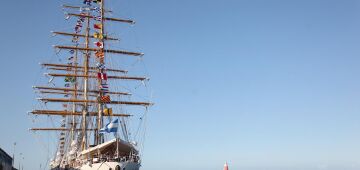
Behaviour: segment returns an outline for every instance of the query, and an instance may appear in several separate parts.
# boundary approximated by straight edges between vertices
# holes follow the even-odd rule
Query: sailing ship
[[[58,124],[54,123],[54,127],[43,127],[31,128],[31,131],[50,131],[56,134],[56,148],[53,159],[48,163],[51,170],[63,170],[68,169],[75,170],[138,170],[141,165],[141,157],[139,144],[132,138],[129,126],[133,114],[127,113],[129,107],[141,108],[144,112],[153,104],[146,99],[142,101],[134,100],[130,91],[120,84],[129,81],[144,85],[148,78],[139,76],[129,76],[128,71],[120,68],[111,68],[117,55],[123,55],[127,57],[142,57],[144,53],[109,48],[112,41],[119,41],[119,39],[111,36],[110,29],[106,29],[109,22],[116,22],[126,24],[135,24],[133,20],[127,19],[111,18],[112,11],[105,6],[107,0],[82,0],[74,4],[63,5],[66,21],[75,21],[72,32],[53,31],[52,33],[70,41],[70,45],[55,45],[56,55],[61,57],[66,56],[61,62],[40,63],[49,72],[45,75],[51,79],[44,85],[32,86],[39,97],[37,98],[40,104],[29,113],[37,116],[44,115],[59,120]],[[137,121],[143,121],[145,114],[142,114]],[[115,82],[120,82],[119,87]]]

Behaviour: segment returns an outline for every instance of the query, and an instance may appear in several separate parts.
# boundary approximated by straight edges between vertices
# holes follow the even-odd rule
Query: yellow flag
[[[103,110],[104,114],[105,115],[112,115],[112,108],[106,108]]]
[[[103,35],[97,32],[95,32],[93,36],[95,37],[93,38],[102,39],[103,39]]]

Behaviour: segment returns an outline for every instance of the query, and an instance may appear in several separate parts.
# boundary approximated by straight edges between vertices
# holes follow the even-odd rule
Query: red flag
[[[97,29],[101,29],[102,25],[103,24],[94,24],[94,28]]]
[[[106,73],[98,73],[98,79],[105,80],[107,80],[107,76]]]
[[[106,96],[101,96],[101,100],[100,98],[101,102],[105,102],[106,103],[111,102],[110,96],[108,95],[104,95]]]
[[[94,42],[95,45],[100,48],[103,48],[103,43],[101,42]]]

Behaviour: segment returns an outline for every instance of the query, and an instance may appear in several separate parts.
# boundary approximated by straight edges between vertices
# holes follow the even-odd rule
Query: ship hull
[[[140,164],[138,163],[128,161],[126,162],[107,162],[95,163],[91,165],[84,165],[79,169],[82,170],[109,170],[110,168],[113,170],[124,170],[122,169],[131,170],[139,170],[140,168]]]
[[[58,168],[60,167],[55,168],[51,168],[51,170],[110,170],[108,169],[115,170],[124,170],[122,169],[131,170],[139,170],[141,165],[139,163],[128,161],[124,161],[126,162],[103,162],[84,165],[78,168]]]

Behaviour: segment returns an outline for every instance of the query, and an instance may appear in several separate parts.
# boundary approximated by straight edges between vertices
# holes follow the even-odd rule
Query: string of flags
[[[85,17],[86,13],[81,12],[76,22],[74,29],[75,34],[79,34],[82,30],[83,26],[83,24],[85,21]],[[76,77],[70,76],[66,76],[64,79],[65,84],[63,85],[66,87],[71,87],[71,84],[75,84],[76,82]],[[74,57],[75,51],[76,50],[73,49],[69,50],[69,52],[70,56],[68,58],[68,65],[71,66],[75,64],[74,61]],[[75,46],[78,46],[79,44],[79,36],[75,35],[74,35],[71,40],[72,44],[73,42]],[[90,10],[90,7],[82,7],[79,9],[84,10]],[[84,3],[90,5],[91,1],[87,0],[85,0]],[[64,97],[68,97],[70,95],[68,94],[64,94]],[[67,71],[71,71],[72,69],[69,67]],[[64,108],[66,108],[65,105]]]
[[[93,37],[98,40],[94,42],[94,46],[98,49],[95,53],[95,57],[97,58],[97,62],[96,67],[98,68],[99,72],[97,73],[97,77],[99,81],[99,88],[100,94],[98,98],[98,101],[102,103],[107,103],[111,101],[110,96],[105,94],[109,91],[109,87],[107,83],[107,74],[105,73],[105,69],[104,56],[105,58],[104,49],[104,38],[106,38],[106,33],[105,35],[103,31],[103,27],[102,23],[100,23],[103,19],[101,13],[102,9],[100,8],[95,8],[96,13],[98,13],[98,14],[94,16],[94,20],[100,22],[98,23],[94,23],[93,26],[95,33],[94,31]],[[101,0],[93,0],[94,3],[101,3]],[[104,113],[109,114],[109,110],[104,110]]]
[[[93,38],[95,39],[94,43],[94,47],[98,49],[94,53],[97,62],[95,67],[98,69],[97,76],[99,84],[98,87],[100,92],[98,98],[99,102],[106,103],[111,101],[109,95],[105,95],[109,92],[109,87],[107,81],[106,67],[104,61],[105,54],[104,51],[104,40],[107,36],[103,31],[103,27],[102,23],[103,19],[101,14],[102,10],[101,6],[102,0],[83,0],[84,7],[80,7],[80,14],[76,22],[74,29],[75,34],[72,38],[72,42],[75,46],[79,46],[79,36],[75,35],[82,32],[84,26],[83,25],[85,21],[86,16],[91,12],[92,14],[92,18],[96,21],[93,25]],[[76,83],[76,77],[69,76],[64,79],[65,83],[65,87],[70,87],[72,83]],[[69,50],[70,55],[68,58],[68,65],[74,65],[74,58],[75,50]]]
[[[61,132],[60,135],[59,140],[60,138],[59,152],[62,157],[64,154],[65,137],[65,134],[66,136],[65,132]],[[63,116],[63,119],[61,121],[61,127],[65,128],[66,122],[65,118]]]

